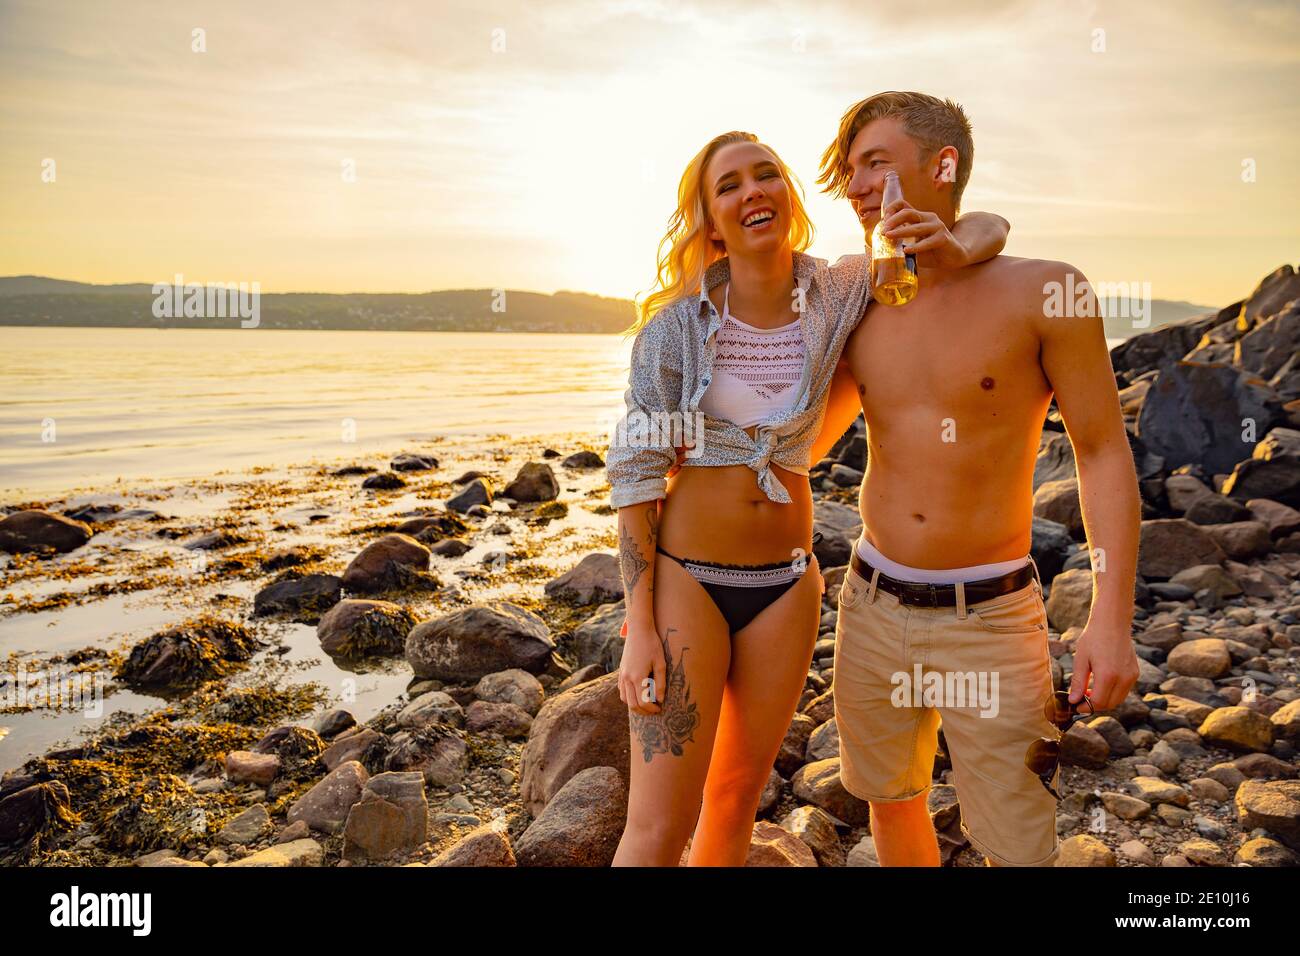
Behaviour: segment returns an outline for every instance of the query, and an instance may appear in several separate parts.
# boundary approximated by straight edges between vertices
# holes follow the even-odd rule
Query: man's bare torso
[[[918,568],[943,569],[1016,559],[1029,553],[1032,521],[1032,476],[1041,428],[1053,393],[1039,361],[1040,341],[1037,326],[1043,304],[1042,261],[999,256],[989,262],[945,273],[922,274],[919,295],[906,306],[892,308],[873,303],[845,347],[845,356],[858,386],[868,431],[868,466],[861,490],[860,508],[868,539],[888,558]]]

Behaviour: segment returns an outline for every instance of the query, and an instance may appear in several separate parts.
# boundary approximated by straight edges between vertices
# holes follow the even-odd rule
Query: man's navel
[[[980,387],[985,390],[992,390],[995,386],[996,383],[994,378],[987,376],[980,380]]]

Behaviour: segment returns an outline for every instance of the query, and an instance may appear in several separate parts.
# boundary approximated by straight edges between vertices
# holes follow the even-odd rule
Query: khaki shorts
[[[1015,592],[963,608],[937,608],[904,606],[892,595],[876,588],[849,566],[839,592],[833,678],[834,708],[839,733],[842,782],[849,792],[862,799],[879,802],[905,801],[930,790],[940,720],[951,761],[965,835],[975,848],[1002,866],[1051,865],[1058,847],[1055,819],[1056,801],[1023,761],[1034,738],[1060,736],[1043,711],[1052,686],[1045,607],[1037,578]]]

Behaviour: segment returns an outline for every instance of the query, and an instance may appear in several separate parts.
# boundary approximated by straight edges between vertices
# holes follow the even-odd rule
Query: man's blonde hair
[[[973,141],[970,121],[958,103],[922,93],[889,91],[871,96],[851,106],[843,115],[836,138],[823,154],[818,184],[824,184],[824,191],[837,198],[845,197],[852,173],[849,163],[849,150],[856,136],[872,120],[887,117],[900,117],[905,132],[916,142],[923,160],[927,160],[945,146],[956,147],[958,159],[952,194],[954,212],[959,206],[961,197],[970,176],[973,160]]]

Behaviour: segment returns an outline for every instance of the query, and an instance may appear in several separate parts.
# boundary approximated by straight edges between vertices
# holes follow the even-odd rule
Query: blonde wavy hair
[[[659,243],[656,281],[651,291],[637,303],[637,319],[624,335],[634,335],[661,309],[685,294],[698,291],[708,266],[726,255],[725,243],[709,238],[707,231],[709,222],[704,194],[703,174],[708,163],[718,150],[733,143],[749,142],[760,146],[771,154],[789,190],[792,212],[789,234],[792,251],[802,252],[812,244],[814,228],[802,200],[803,186],[773,149],[748,132],[732,131],[715,137],[691,159],[679,182],[677,207],[669,219],[667,232]]]

